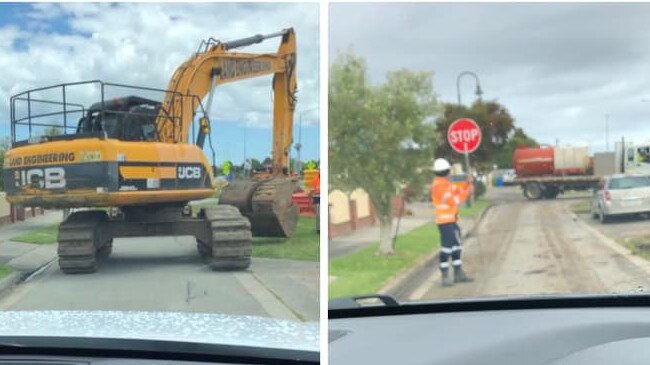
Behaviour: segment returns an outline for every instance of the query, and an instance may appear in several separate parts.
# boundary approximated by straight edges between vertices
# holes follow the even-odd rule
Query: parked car
[[[598,187],[595,191],[592,199],[591,212],[593,217],[604,223],[612,216],[616,215],[635,214],[650,212],[650,176],[631,174],[616,174],[601,179]]]

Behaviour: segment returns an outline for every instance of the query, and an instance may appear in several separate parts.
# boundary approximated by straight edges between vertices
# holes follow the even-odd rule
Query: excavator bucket
[[[295,181],[285,177],[274,177],[263,179],[256,179],[245,181],[236,181],[223,188],[219,200],[219,204],[230,205],[237,207],[243,215],[249,219],[253,236],[289,237],[294,233],[298,217],[298,208],[292,200],[296,185]]]

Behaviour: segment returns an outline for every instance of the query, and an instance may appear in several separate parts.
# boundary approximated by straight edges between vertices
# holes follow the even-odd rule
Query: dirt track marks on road
[[[572,233],[566,225],[566,219],[568,216],[565,211],[558,215],[557,207],[550,205],[541,206],[540,213],[540,222],[543,222],[541,229],[545,238],[541,243],[546,244],[555,261],[558,265],[561,273],[561,279],[565,280],[566,286],[565,291],[576,293],[595,293],[602,292],[606,289],[599,278],[590,268],[576,248],[576,240],[582,239]]]
[[[563,200],[529,202],[525,201],[510,200],[493,207],[479,227],[475,236],[468,239],[464,246],[463,256],[464,268],[477,279],[474,283],[456,285],[451,288],[441,288],[437,282],[433,284],[422,299],[461,298],[491,296],[572,293],[602,293],[635,291],[638,287],[650,289],[648,275],[603,242],[603,238],[586,229],[583,223],[574,221]]]

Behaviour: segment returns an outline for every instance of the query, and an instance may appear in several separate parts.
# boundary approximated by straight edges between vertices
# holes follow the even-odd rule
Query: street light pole
[[[315,110],[319,108],[316,107],[304,110],[299,113],[299,120],[298,139],[298,143],[293,147],[296,149],[297,153],[297,159],[295,163],[295,167],[296,173],[299,169],[301,161],[301,151],[302,145],[301,141],[302,129],[302,118],[303,114],[309,111]]]
[[[475,93],[480,101],[481,96],[483,93],[480,86],[480,82],[479,78],[475,72],[469,71],[465,71],[460,73],[457,77],[457,93],[458,107],[462,106],[461,94],[460,89],[460,82],[463,76],[471,76],[475,79],[476,83],[476,88]],[[464,154],[466,172],[469,177],[471,174],[469,158],[469,154],[466,151]],[[474,197],[471,193],[466,205],[470,207],[474,204]]]
[[[247,155],[247,149],[246,151],[247,145],[246,147],[247,139],[247,126],[245,123],[244,128],[244,134],[243,147],[244,157],[244,161],[246,161]]]
[[[299,119],[298,142],[295,146],[295,147],[297,151],[297,158],[295,164],[294,171],[298,172],[300,166],[301,156],[301,150],[302,146],[301,141],[302,119],[302,116],[304,112],[303,110],[299,115]]]
[[[457,78],[457,94],[458,106],[462,105],[461,95],[460,90],[460,82],[463,76],[473,76],[476,82],[476,89],[475,93],[480,100],[482,94],[483,94],[482,90],[480,86],[480,81],[476,73],[469,71],[464,71],[459,74]]]

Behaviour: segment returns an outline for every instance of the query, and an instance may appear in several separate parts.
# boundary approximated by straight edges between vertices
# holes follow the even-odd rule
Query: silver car
[[[603,223],[607,222],[609,217],[615,215],[634,214],[650,212],[650,176],[629,174],[616,174],[604,178],[600,181],[598,189],[594,191],[591,210],[592,216]]]

